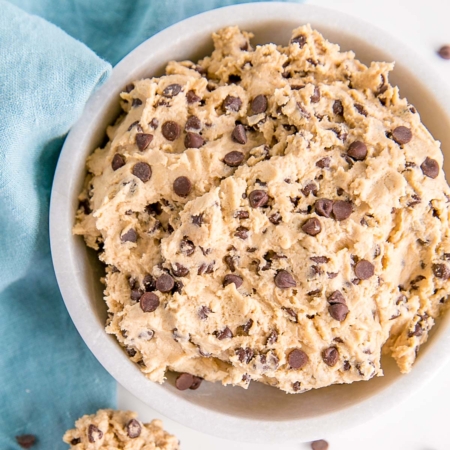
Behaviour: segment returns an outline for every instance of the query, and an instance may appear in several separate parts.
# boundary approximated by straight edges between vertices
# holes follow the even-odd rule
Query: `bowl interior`
[[[70,234],[77,203],[77,196],[83,185],[85,157],[103,141],[105,127],[113,122],[119,111],[118,94],[127,83],[139,78],[160,75],[169,59],[197,59],[208,54],[212,49],[211,32],[223,26],[238,24],[241,28],[255,33],[253,44],[272,42],[279,44],[287,44],[292,29],[309,22],[329,40],[340,45],[342,49],[355,51],[357,58],[366,63],[376,60],[389,61],[398,59],[390,81],[400,86],[401,95],[415,105],[425,124],[434,136],[442,142],[442,149],[446,156],[445,169],[450,172],[450,117],[439,99],[439,86],[426,82],[426,72],[418,73],[418,64],[411,68],[409,56],[399,44],[385,45],[390,39],[365,24],[337,13],[309,6],[273,4],[260,4],[257,10],[242,6],[233,13],[225,12],[210,14],[207,22],[191,19],[188,25],[183,22],[164,32],[175,30],[168,41],[169,34],[156,36],[142,45],[116,67],[111,78],[91,99],[80,121],[70,134],[60,159],[52,199],[52,250],[59,283],[68,308],[77,327],[88,345],[100,361],[120,383],[154,408],[183,423],[216,435],[250,441],[265,441],[297,438],[307,440],[317,437],[327,422],[343,425],[342,413],[345,409],[355,424],[378,413],[387,405],[392,405],[416,385],[419,373],[428,375],[429,367],[436,367],[437,350],[433,350],[440,337],[448,333],[449,317],[444,318],[436,326],[427,344],[423,346],[413,372],[409,375],[401,375],[392,359],[388,357],[383,358],[384,377],[348,385],[334,386],[298,395],[288,395],[276,389],[253,382],[248,390],[206,383],[197,391],[178,392],[170,382],[160,386],[148,381],[127,357],[113,337],[107,336],[103,329],[106,317],[106,310],[99,278],[103,270],[95,253],[86,249],[83,239]],[[60,248],[69,249],[69,258],[64,259],[59,253]],[[384,398],[383,407],[375,408],[375,398]],[[281,438],[275,424],[286,424]],[[251,433],[245,433],[246,427],[251,423]],[[297,428],[289,431],[293,421]],[[231,425],[236,432],[231,436]],[[236,418],[241,422],[236,428]],[[359,413],[364,405],[364,414]]]

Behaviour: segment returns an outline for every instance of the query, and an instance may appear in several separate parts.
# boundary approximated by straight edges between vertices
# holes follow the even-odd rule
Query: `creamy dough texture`
[[[107,266],[105,298],[110,313],[106,330],[114,335],[149,379],[163,383],[167,370],[185,372],[208,380],[247,387],[251,379],[294,393],[338,383],[350,383],[382,375],[380,360],[382,349],[396,360],[403,374],[409,371],[448,297],[450,276],[449,191],[442,169],[443,157],[440,147],[420,121],[418,113],[387,80],[394,64],[375,62],[368,67],[356,60],[353,52],[343,52],[308,25],[295,29],[287,47],[270,44],[251,47],[251,34],[230,26],[213,35],[215,51],[197,64],[187,61],[169,63],[164,76],[136,81],[121,93],[122,116],[107,131],[109,142],[88,157],[88,172],[74,231],[83,236]]]
[[[70,449],[79,450],[179,450],[179,442],[177,438],[164,431],[161,420],[153,420],[151,423],[145,424],[137,420],[137,414],[130,411],[118,411],[106,409],[97,411],[95,415],[86,415],[77,420],[75,424],[75,428],[67,431],[63,437],[63,441],[70,445]]]

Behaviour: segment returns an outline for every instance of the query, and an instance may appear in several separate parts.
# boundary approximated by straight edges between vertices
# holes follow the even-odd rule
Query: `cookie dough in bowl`
[[[106,264],[105,295],[109,315],[107,327],[150,381],[163,382],[168,371],[182,372],[208,381],[247,387],[252,382],[260,382],[293,393],[382,376],[381,352],[392,355],[402,373],[410,372],[420,348],[446,304],[450,288],[449,191],[442,168],[443,160],[440,146],[423,125],[416,110],[389,81],[392,63],[374,62],[367,66],[323,38],[319,32],[306,25],[296,28],[284,46],[269,44],[252,46],[250,33],[231,25],[214,33],[214,53],[198,61],[168,62],[165,76],[135,80],[120,95],[123,113],[107,131],[109,142],[88,157],[88,171],[73,232],[84,236],[87,245],[99,251],[100,260]]]

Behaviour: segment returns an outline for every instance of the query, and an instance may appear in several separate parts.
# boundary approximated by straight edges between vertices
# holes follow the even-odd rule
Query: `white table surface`
[[[411,396],[408,400],[391,410],[366,424],[330,436],[324,428],[322,437],[330,442],[330,450],[450,450],[450,363],[424,388]],[[359,17],[376,25],[380,28],[409,44],[428,62],[430,66],[441,74],[444,82],[450,83],[450,61],[445,61],[436,56],[435,50],[445,43],[450,43],[450,0],[310,0],[309,3],[332,8]],[[300,434],[297,443],[278,445],[266,445],[239,443],[212,437],[187,428],[163,416],[147,406],[119,385],[118,392],[118,408],[137,411],[142,420],[148,421],[154,418],[162,419],[167,430],[174,434],[180,439],[182,450],[273,450],[298,450],[310,448],[309,444],[303,442]]]

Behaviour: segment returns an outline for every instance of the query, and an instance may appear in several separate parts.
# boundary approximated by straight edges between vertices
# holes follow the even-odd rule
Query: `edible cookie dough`
[[[449,189],[442,170],[443,157],[439,145],[422,124],[418,113],[387,80],[393,64],[375,61],[367,67],[307,25],[294,30],[288,46],[250,46],[251,34],[230,26],[213,35],[215,51],[196,64],[188,61],[168,63],[164,77],[140,80],[127,86],[120,96],[124,114],[106,131],[110,141],[87,159],[88,176],[80,200],[74,233],[81,234],[106,265],[105,298],[109,312],[106,331],[113,334],[149,379],[163,383],[167,370],[180,372],[206,380],[247,387],[251,379],[294,393],[338,383],[350,383],[382,375],[380,360],[382,349],[394,358],[403,374],[409,371],[445,303],[450,290]]]
[[[107,409],[98,411],[93,415],[86,415],[77,420],[75,424],[75,428],[67,431],[63,437],[63,441],[70,445],[70,449],[77,450],[99,450],[103,449],[108,450],[112,449],[117,450],[179,450],[179,442],[177,438],[164,431],[161,420],[153,420],[151,423],[145,424],[137,420],[137,414],[129,411],[116,411]]]

